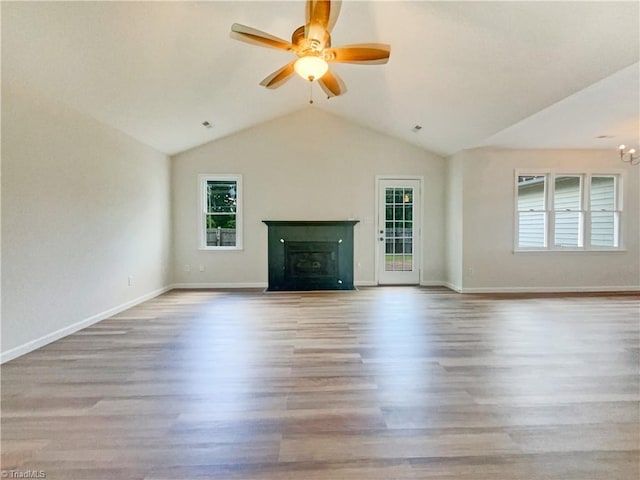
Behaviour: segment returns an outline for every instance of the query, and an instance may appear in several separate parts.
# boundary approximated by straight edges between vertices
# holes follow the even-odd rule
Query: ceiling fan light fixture
[[[310,55],[299,58],[294,64],[294,69],[302,78],[311,81],[321,78],[328,70],[328,64],[324,59],[318,56]]]

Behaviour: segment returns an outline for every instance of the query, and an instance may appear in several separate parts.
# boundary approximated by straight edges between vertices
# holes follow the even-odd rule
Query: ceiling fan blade
[[[280,86],[290,79],[295,72],[294,67],[295,60],[286,65],[280,69],[274,72],[261,81],[260,85],[270,89],[274,89]]]
[[[329,98],[340,95],[346,93],[347,89],[345,84],[341,78],[330,70],[329,70],[317,81],[322,89]]]
[[[289,51],[293,50],[293,45],[287,41],[256,29],[236,23],[234,23],[231,28],[231,37],[237,40],[256,45]]]
[[[327,49],[325,51],[325,57],[328,62],[354,63],[361,64],[383,64],[387,63],[390,55],[390,45],[386,44],[368,43],[370,44],[359,44]]]
[[[341,4],[341,0],[307,0],[306,5],[306,24],[317,24],[323,27],[327,32],[331,32],[336,22],[340,12]]]

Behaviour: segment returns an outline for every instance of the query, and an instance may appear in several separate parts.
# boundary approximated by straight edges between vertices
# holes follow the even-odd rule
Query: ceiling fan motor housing
[[[320,26],[311,24],[298,27],[293,33],[291,42],[295,47],[296,54],[301,57],[303,56],[310,55],[321,56],[324,49],[331,46],[331,41],[329,33],[325,29]]]

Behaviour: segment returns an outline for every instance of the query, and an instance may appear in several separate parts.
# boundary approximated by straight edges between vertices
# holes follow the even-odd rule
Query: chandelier
[[[640,164],[640,157],[634,148],[628,149],[625,145],[621,145],[618,147],[619,151],[621,160],[631,165],[636,165]]]

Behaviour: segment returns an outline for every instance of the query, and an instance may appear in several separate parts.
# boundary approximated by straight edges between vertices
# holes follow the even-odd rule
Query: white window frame
[[[526,170],[514,169],[514,249],[514,253],[525,252],[615,252],[626,251],[623,242],[623,188],[624,172],[619,170],[578,172],[574,171],[536,170]],[[544,234],[545,242],[545,247],[519,247],[518,178],[522,176],[545,176],[544,192],[545,198],[545,230]],[[555,181],[556,177],[581,177],[581,216],[580,235],[582,239],[582,246],[561,246],[555,245],[555,217],[556,211],[554,206],[555,194]],[[615,204],[614,217],[616,221],[614,225],[614,237],[617,241],[617,246],[611,247],[591,245],[591,177],[614,177]],[[567,210],[558,210],[562,212]]]
[[[545,173],[516,173],[515,180],[515,214],[514,235],[515,249],[522,251],[542,251],[547,249],[549,238],[549,219],[548,200],[549,196],[548,185],[548,180]],[[544,207],[542,210],[536,209],[531,209],[526,212],[530,212],[542,214],[544,218],[543,247],[534,247],[530,246],[524,247],[519,247],[520,238],[519,237],[520,212],[518,202],[519,198],[518,197],[519,192],[518,187],[518,178],[521,176],[546,177],[543,186]]]
[[[209,251],[220,251],[243,250],[243,187],[241,174],[200,174],[198,178],[199,186],[199,213],[198,217],[199,231],[199,249]],[[208,246],[206,243],[206,229],[207,207],[207,190],[206,186],[208,181],[236,181],[236,246]]]
[[[547,227],[550,235],[549,238],[553,243],[553,248],[561,250],[572,249],[583,249],[585,246],[585,225],[586,221],[585,192],[585,181],[590,181],[590,177],[584,174],[552,174],[545,176],[548,182],[554,182],[550,189],[552,190],[550,208],[550,216]],[[578,209],[559,209],[555,207],[556,199],[556,184],[558,178],[577,178],[579,183],[579,204]],[[567,212],[577,214],[579,219],[577,237],[577,245],[560,245],[556,244],[556,229],[558,214]]]
[[[591,243],[591,228],[592,224],[591,217],[591,212],[609,212],[613,214],[614,222],[614,242],[617,243],[617,247],[594,246],[590,245],[591,250],[623,250],[622,241],[622,217],[623,213],[622,206],[622,174],[600,173],[589,174],[587,187],[588,191],[585,199],[588,203],[588,209],[585,221],[585,235]],[[614,210],[592,210],[591,205],[591,189],[593,177],[605,177],[613,178],[614,184]]]

